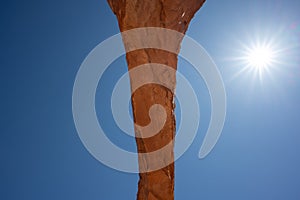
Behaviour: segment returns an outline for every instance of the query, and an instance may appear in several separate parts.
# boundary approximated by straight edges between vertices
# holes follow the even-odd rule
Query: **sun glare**
[[[274,58],[274,53],[272,49],[267,47],[259,46],[252,49],[249,49],[249,52],[247,52],[246,58],[245,58],[248,65],[259,70],[263,70],[271,66]]]
[[[273,70],[277,67],[280,62],[279,53],[282,51],[278,47],[277,43],[274,43],[275,39],[268,41],[261,41],[257,40],[247,45],[242,44],[242,49],[239,51],[240,55],[233,59],[239,61],[237,66],[241,67],[239,71],[233,76],[233,78],[243,74],[253,75],[250,77],[257,78],[261,81],[263,80],[265,75],[271,75]]]

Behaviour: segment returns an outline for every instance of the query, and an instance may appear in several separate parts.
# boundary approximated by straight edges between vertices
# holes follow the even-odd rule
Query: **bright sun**
[[[272,73],[272,69],[276,67],[279,63],[279,58],[278,58],[280,50],[279,51],[277,45],[273,43],[274,42],[275,41],[271,40],[272,42],[261,41],[257,41],[247,46],[243,44],[243,48],[240,52],[240,57],[236,57],[235,59],[241,62],[238,65],[243,67],[233,76],[235,77],[245,72],[247,72],[244,74],[250,74],[254,75],[251,77],[258,77],[262,82],[264,74],[266,73],[270,75]]]
[[[253,49],[249,49],[247,53],[245,58],[247,63],[249,67],[251,67],[255,68],[260,71],[265,69],[269,67],[273,64],[274,58],[274,52],[271,48],[262,46],[257,46],[259,47],[254,47]]]

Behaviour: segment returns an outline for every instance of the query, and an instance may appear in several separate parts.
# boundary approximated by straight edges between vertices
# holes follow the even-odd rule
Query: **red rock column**
[[[148,153],[162,148],[174,139],[175,132],[174,101],[174,97],[173,92],[176,85],[176,78],[175,71],[177,67],[177,55],[169,52],[157,49],[143,49],[130,52],[126,54],[127,61],[129,70],[143,64],[152,63],[157,63],[164,64],[175,69],[173,72],[163,73],[160,71],[152,70],[150,75],[158,79],[168,79],[172,85],[171,89],[157,84],[146,84],[135,91],[132,96],[132,102],[134,119],[135,123],[141,126],[145,126],[150,123],[149,112],[150,107],[154,104],[159,104],[163,106],[166,112],[167,116],[164,126],[159,133],[152,137],[148,138],[136,138],[137,148],[139,153]],[[121,32],[135,28],[150,27],[158,27],[170,29],[185,33],[192,18],[197,10],[201,7],[205,0],[108,0],[109,5],[118,18],[119,25]],[[163,168],[155,171],[150,172],[140,173],[137,198],[139,200],[174,200],[174,162],[170,164]],[[173,150],[173,144],[171,147],[165,151],[154,160],[140,155],[139,158],[140,171],[152,162],[164,162],[165,158],[169,156],[174,161]],[[174,41],[179,51],[181,39]],[[125,49],[128,44],[125,43]]]

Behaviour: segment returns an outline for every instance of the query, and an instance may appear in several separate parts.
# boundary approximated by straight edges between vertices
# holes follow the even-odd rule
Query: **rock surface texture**
[[[150,108],[154,104],[159,104],[164,107],[166,114],[166,120],[163,127],[158,134],[148,138],[136,138],[137,147],[139,155],[140,179],[138,185],[138,189],[137,200],[174,200],[174,165],[173,140],[175,136],[174,95],[173,93],[176,85],[177,54],[158,49],[146,48],[128,52],[126,56],[129,70],[144,64],[153,63],[157,63],[166,65],[176,70],[164,72],[160,70],[151,70],[147,75],[155,79],[167,79],[171,84],[171,88],[167,88],[161,85],[155,84],[147,84],[137,89],[132,96],[132,101],[134,120],[139,126],[147,126],[151,121],[148,113]],[[191,20],[196,12],[203,4],[205,0],[107,0],[112,10],[117,17],[121,33],[122,32],[136,28],[149,27],[158,27],[165,28],[185,33]],[[145,169],[154,163],[163,162],[171,158],[172,162],[167,164],[161,169],[154,171],[145,172]],[[155,157],[150,159],[146,154],[141,154],[155,151],[165,146],[170,143],[172,145]],[[182,37],[172,41],[173,45],[177,46],[177,52],[179,52]],[[135,81],[136,77],[130,76],[131,84]],[[159,37],[156,42],[169,39]],[[130,44],[123,39],[125,48]],[[137,127],[135,127],[136,136],[138,133]],[[164,120],[158,118],[155,120]]]

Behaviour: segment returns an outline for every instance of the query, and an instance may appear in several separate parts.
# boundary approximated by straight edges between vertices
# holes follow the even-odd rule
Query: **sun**
[[[248,50],[245,57],[245,61],[246,61],[248,66],[255,69],[260,71],[265,70],[274,64],[274,57],[275,53],[273,49],[271,47],[265,46],[260,45],[253,48],[249,49]]]
[[[265,76],[272,75],[273,71],[278,68],[282,51],[277,44],[275,39],[265,40],[258,40],[258,39],[254,42],[250,42],[247,44],[241,42],[241,49],[237,51],[239,55],[233,58],[233,60],[237,61],[236,63],[239,69],[232,77],[235,78],[243,74],[253,78],[253,79],[258,78],[262,82]]]

